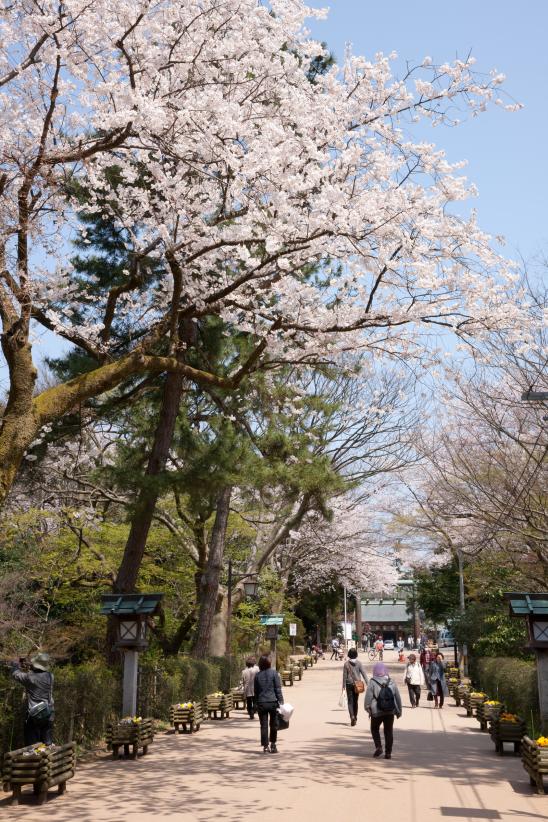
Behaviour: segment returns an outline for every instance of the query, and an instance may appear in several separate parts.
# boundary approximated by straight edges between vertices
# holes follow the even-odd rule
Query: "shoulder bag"
[[[49,697],[48,701],[41,701],[28,710],[29,717],[38,725],[47,725],[49,722],[53,714],[53,676],[50,672],[50,682]]]
[[[348,670],[353,683],[354,693],[360,694],[364,692],[365,688],[364,682],[359,677],[356,677],[354,672],[353,667],[350,663],[346,663],[348,666]]]

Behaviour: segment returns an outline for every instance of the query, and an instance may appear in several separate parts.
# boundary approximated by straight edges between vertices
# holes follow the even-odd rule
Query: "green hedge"
[[[151,716],[158,719],[167,720],[169,716],[169,709],[171,705],[182,700],[199,699],[210,693],[221,690],[226,691],[240,683],[240,675],[245,663],[243,657],[233,656],[230,671],[228,658],[222,657],[215,657],[208,660],[197,660],[190,657],[180,656],[171,658],[143,658],[140,665],[139,696],[138,713],[143,716]]]
[[[480,686],[490,697],[499,699],[504,703],[508,710],[521,716],[527,722],[530,732],[538,733],[540,728],[537,671],[535,662],[505,657],[486,657],[475,662],[474,680],[476,678]]]
[[[55,713],[54,736],[56,743],[62,743],[72,739],[82,746],[87,746],[103,737],[106,723],[111,716],[119,710],[121,686],[117,672],[112,672],[103,662],[90,662],[75,666],[58,667],[54,671],[55,682],[54,689]],[[2,752],[23,746],[23,729],[25,714],[23,695],[23,688],[12,679],[8,671],[4,671],[0,676],[0,697],[1,701],[0,728],[0,744]]]
[[[120,716],[122,687],[120,669],[109,669],[101,659],[77,665],[58,666],[54,670],[55,681],[54,690],[55,710],[54,739],[58,744],[74,739],[81,747],[89,747],[103,738],[107,722],[114,716]],[[228,659],[220,658],[203,661],[182,656],[166,659],[150,659],[144,654],[140,661],[138,714],[168,721],[170,704],[185,699],[198,699],[209,693],[219,690],[228,690],[229,684],[237,685],[244,664],[241,658],[233,657],[231,677],[229,677]],[[23,728],[25,716],[23,688],[10,677],[9,670],[0,671],[0,753],[23,746]]]

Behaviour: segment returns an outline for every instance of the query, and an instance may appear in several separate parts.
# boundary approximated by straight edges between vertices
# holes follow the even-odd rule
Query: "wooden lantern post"
[[[548,592],[541,593],[505,593],[504,597],[509,603],[511,616],[526,617],[529,639],[528,647],[534,650],[536,655],[539,698],[540,717],[542,733],[548,734]]]
[[[101,614],[115,617],[117,624],[117,640],[114,646],[123,651],[124,658],[122,716],[136,716],[137,707],[138,667],[138,655],[148,647],[148,639],[147,635],[148,621],[158,610],[163,594],[107,594],[102,596]]]

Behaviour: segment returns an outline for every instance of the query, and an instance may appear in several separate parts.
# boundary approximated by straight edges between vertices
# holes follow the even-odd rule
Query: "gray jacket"
[[[251,667],[246,667],[242,672],[242,684],[243,690],[245,697],[250,697],[254,696],[254,680],[256,675],[259,671],[258,665],[255,665]]]
[[[53,711],[53,704],[54,706],[52,693],[53,689],[53,676],[50,672],[30,670],[31,671],[24,671],[19,668],[14,668],[12,672],[13,678],[24,686],[26,692],[27,704],[27,710],[30,710],[41,702],[46,702]]]
[[[393,693],[396,707],[394,713],[399,718],[402,714],[402,706],[401,697],[397,686],[389,676],[384,676],[377,678],[371,678],[367,688],[364,705],[366,710],[370,712],[371,716],[375,717],[383,715],[378,709],[377,705],[377,701],[382,685],[386,683]]]
[[[366,685],[368,684],[368,678],[364,669],[360,661],[356,659],[353,663],[351,660],[347,660],[343,667],[343,680],[342,684],[343,690],[347,685],[351,686],[358,680],[362,677]]]
[[[440,686],[445,696],[449,696],[449,692],[445,676],[445,666],[443,662],[439,663],[436,661],[432,661],[429,666],[428,671],[428,680],[432,690],[435,692],[437,686],[434,684],[438,681],[440,682]]]

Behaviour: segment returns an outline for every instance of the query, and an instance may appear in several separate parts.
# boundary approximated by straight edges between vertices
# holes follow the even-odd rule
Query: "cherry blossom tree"
[[[471,562],[477,557],[511,569],[529,586],[545,584],[548,565],[548,492],[545,473],[548,444],[546,432],[546,403],[531,403],[521,398],[532,390],[541,391],[546,388],[546,330],[542,320],[546,305],[546,296],[529,290],[530,319],[528,341],[516,335],[492,334],[485,342],[474,364],[460,374],[452,374],[439,398],[443,411],[442,422],[426,426],[415,444],[422,460],[416,470],[406,472],[405,481],[408,490],[407,511],[400,509],[395,516],[395,528],[405,542],[422,537],[435,551]]]
[[[25,452],[40,430],[84,402],[140,375],[173,372],[201,385],[231,390],[256,368],[330,360],[339,349],[356,348],[403,358],[421,358],[421,332],[442,327],[466,338],[515,322],[518,304],[509,294],[513,274],[471,217],[461,219],[447,206],[474,194],[474,189],[432,144],[412,139],[413,121],[426,117],[436,124],[452,119],[459,102],[474,113],[500,100],[501,75],[475,77],[470,59],[434,67],[428,57],[399,80],[392,75],[389,57],[379,54],[371,59],[349,55],[343,65],[309,81],[309,67],[323,53],[304,28],[311,11],[299,0],[180,0],[60,0],[20,0],[4,6],[0,14],[0,283],[1,342],[11,381],[0,431],[0,498],[6,498]],[[104,289],[75,277],[66,250],[82,207],[114,220],[131,260],[120,281]],[[222,373],[194,368],[186,361],[185,324],[213,315],[249,338],[248,353],[230,362]],[[84,374],[36,394],[31,326],[34,321],[85,352],[95,365]],[[163,273],[143,291],[143,270],[149,260]],[[118,325],[131,329],[130,340],[120,344]],[[80,189],[91,193],[84,206],[74,193]]]

